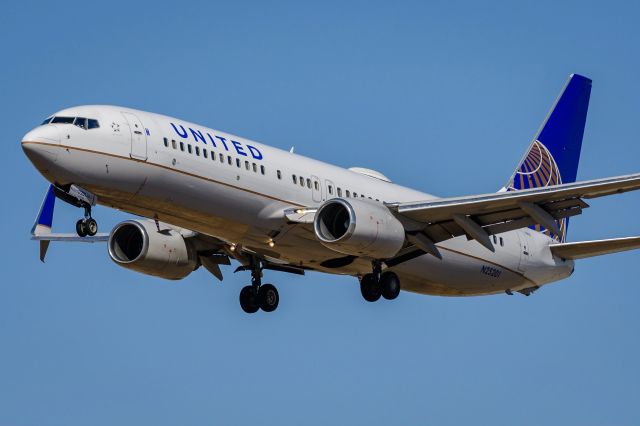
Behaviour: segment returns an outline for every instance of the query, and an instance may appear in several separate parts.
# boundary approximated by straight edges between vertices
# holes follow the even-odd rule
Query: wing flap
[[[631,250],[640,248],[640,237],[631,237],[592,241],[588,241],[569,243],[555,244],[549,245],[553,254],[564,259],[580,259]]]

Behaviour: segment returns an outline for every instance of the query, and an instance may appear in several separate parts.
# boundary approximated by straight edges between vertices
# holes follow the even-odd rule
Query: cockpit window
[[[54,117],[50,117],[45,120],[42,125],[57,123],[62,124],[73,124],[85,130],[99,128],[99,124],[98,120],[94,119],[89,119],[82,117],[66,117],[56,116]]]
[[[76,117],[74,122],[74,126],[75,125],[83,129],[87,129],[87,127],[86,123],[87,119],[82,117]]]
[[[51,123],[70,124],[72,124],[74,121],[75,117],[67,117],[55,116],[51,122]]]

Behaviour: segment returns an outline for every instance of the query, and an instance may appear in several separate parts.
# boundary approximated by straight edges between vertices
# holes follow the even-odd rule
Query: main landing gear
[[[81,219],[76,222],[76,230],[77,234],[81,237],[92,236],[96,235],[98,231],[98,225],[96,220],[91,217],[91,205],[84,205],[84,219]]]
[[[279,301],[279,295],[275,286],[271,284],[261,284],[262,274],[262,268],[259,261],[252,261],[251,269],[252,273],[252,284],[242,288],[239,297],[241,308],[247,313],[254,313],[261,309],[266,312],[272,312],[277,308]]]
[[[374,302],[380,299],[381,296],[388,300],[392,300],[398,297],[400,290],[400,281],[397,275],[391,271],[381,272],[381,264],[378,260],[373,263],[373,272],[365,275],[361,278],[360,283],[361,294],[366,301],[370,302]]]

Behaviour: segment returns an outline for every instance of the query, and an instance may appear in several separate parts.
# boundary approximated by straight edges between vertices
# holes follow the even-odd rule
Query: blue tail
[[[542,125],[523,158],[506,186],[509,191],[543,187],[566,183],[576,182],[577,173],[592,83],[590,79],[577,74],[572,74]],[[540,226],[532,227],[538,231],[543,232],[561,241],[565,241],[568,219],[559,220],[560,229],[563,235],[554,235]]]

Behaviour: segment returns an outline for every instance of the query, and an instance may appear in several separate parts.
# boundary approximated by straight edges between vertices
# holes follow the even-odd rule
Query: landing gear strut
[[[271,284],[262,284],[262,266],[260,261],[252,260],[251,268],[252,278],[252,284],[242,288],[239,298],[241,307],[246,313],[254,313],[261,309],[266,312],[273,312],[277,307],[279,303],[279,295],[275,286]]]
[[[84,208],[84,219],[81,219],[76,222],[76,230],[77,234],[81,237],[89,236],[93,236],[97,234],[98,230],[98,225],[96,220],[91,217],[91,206],[85,203]]]
[[[374,261],[372,265],[373,273],[364,275],[361,279],[360,284],[361,293],[364,299],[369,302],[374,302],[380,299],[381,296],[388,300],[392,300],[398,297],[400,290],[400,281],[397,275],[391,271],[381,272],[381,261]]]

